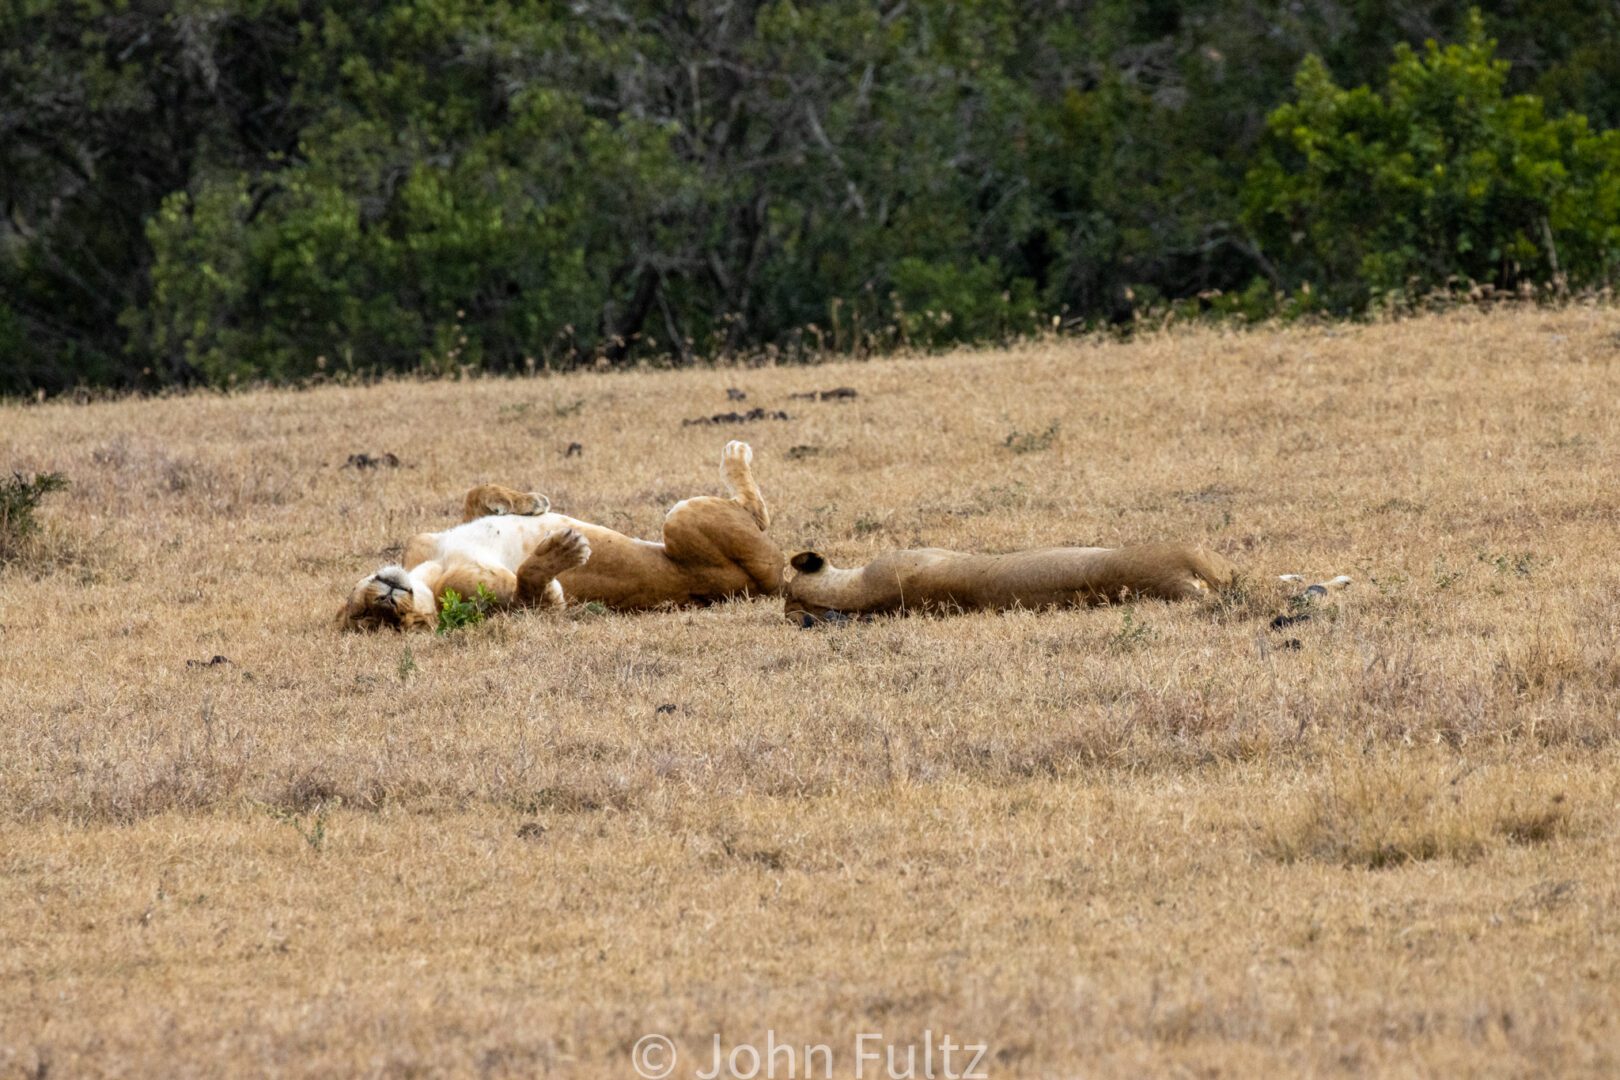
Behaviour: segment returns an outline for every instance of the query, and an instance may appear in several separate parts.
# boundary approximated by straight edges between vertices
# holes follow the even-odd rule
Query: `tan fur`
[[[783,553],[765,534],[770,514],[751,472],[752,449],[734,440],[721,453],[721,475],[733,496],[688,498],[667,513],[661,542],[634,539],[609,528],[550,512],[547,498],[489,483],[473,488],[464,499],[462,524],[441,532],[417,534],[406,545],[403,565],[384,567],[358,582],[338,617],[340,626],[350,629],[434,627],[442,595],[451,588],[464,597],[474,596],[481,584],[501,606],[560,607],[566,602],[596,602],[620,611],[711,603],[734,596],[777,595],[783,580]]]
[[[1000,555],[975,555],[936,549],[903,550],[881,555],[863,568],[837,569],[813,551],[793,557],[794,576],[785,584],[786,614],[797,621],[820,619],[831,612],[847,614],[1084,606],[1142,598],[1182,600],[1206,596],[1231,586],[1236,574],[1232,565],[1220,555],[1196,545],[1160,543],[1118,548],[1047,548]]]

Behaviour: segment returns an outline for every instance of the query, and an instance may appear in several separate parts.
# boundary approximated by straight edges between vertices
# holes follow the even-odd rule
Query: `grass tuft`
[[[1041,432],[1024,432],[1015,429],[1004,437],[1002,445],[1016,454],[1028,454],[1049,450],[1056,442],[1061,430],[1060,421],[1054,420]]]
[[[1495,830],[1514,844],[1528,845],[1546,843],[1571,832],[1570,810],[1562,793],[1552,796],[1544,805],[1523,809],[1512,806],[1498,814],[1495,824]]]
[[[1283,862],[1320,861],[1351,867],[1379,869],[1439,859],[1471,862],[1503,839],[1515,844],[1542,844],[1570,831],[1570,810],[1562,792],[1526,810],[1519,807],[1511,790],[1465,768],[1446,775],[1447,764],[1421,756],[1382,755],[1333,767],[1304,794],[1282,810],[1271,825],[1265,847]]]
[[[1272,854],[1284,862],[1317,861],[1376,870],[1439,858],[1472,859],[1483,850],[1490,823],[1486,817],[1463,806],[1456,793],[1435,777],[1433,770],[1400,758],[1338,767],[1272,826],[1268,845]]]

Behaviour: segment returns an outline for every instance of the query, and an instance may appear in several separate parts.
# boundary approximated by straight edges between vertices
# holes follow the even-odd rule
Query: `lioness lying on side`
[[[1055,547],[997,555],[966,554],[940,549],[911,549],[882,554],[863,568],[834,568],[821,554],[806,550],[789,560],[796,573],[785,585],[785,614],[803,626],[839,616],[917,611],[932,612],[1085,606],[1143,598],[1175,601],[1206,597],[1229,588],[1238,577],[1234,566],[1220,555],[1195,544],[1160,543],[1116,548]],[[1343,577],[1304,590],[1312,594],[1342,588],[1350,579]]]
[[[734,596],[777,595],[783,578],[783,552],[765,535],[770,513],[751,472],[752,448],[734,440],[721,452],[721,478],[733,494],[728,498],[704,496],[680,501],[664,517],[662,542],[634,539],[609,528],[550,512],[547,498],[489,483],[472,488],[465,497],[462,523],[446,531],[419,533],[407,543],[402,564],[383,567],[359,581],[339,615],[339,626],[353,630],[434,628],[441,598],[448,589],[472,597],[482,584],[501,606],[561,607],[565,602],[595,601],[615,610],[637,610],[672,605],[703,605]]]

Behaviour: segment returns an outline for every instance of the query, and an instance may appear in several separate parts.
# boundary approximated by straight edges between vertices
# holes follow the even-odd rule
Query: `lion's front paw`
[[[538,492],[527,492],[524,497],[525,501],[514,512],[528,516],[540,516],[549,512],[551,504],[548,497]]]
[[[738,462],[744,465],[751,465],[752,459],[752,450],[750,445],[740,440],[732,440],[725,445],[722,455],[723,462],[728,463]]]

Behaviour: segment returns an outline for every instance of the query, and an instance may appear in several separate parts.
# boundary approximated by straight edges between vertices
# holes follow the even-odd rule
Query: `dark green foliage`
[[[462,628],[480,625],[497,605],[497,597],[481,582],[472,597],[463,598],[455,589],[446,589],[440,598],[440,610],[436,627],[437,633],[443,635]]]
[[[1331,307],[1352,308],[1379,294],[1427,292],[1454,284],[1514,288],[1523,283],[1606,285],[1620,268],[1620,131],[1593,132],[1582,115],[1549,118],[1539,97],[1505,95],[1509,64],[1498,60],[1477,16],[1464,43],[1442,48],[1430,42],[1422,53],[1400,46],[1382,91],[1339,88],[1316,58],[1307,59],[1297,78],[1297,101],[1277,109],[1269,120],[1270,139],[1248,182],[1246,218],[1292,288],[1313,281],[1326,290]]]
[[[21,549],[23,543],[37,531],[37,523],[34,519],[34,512],[46,494],[65,489],[68,485],[67,479],[59,473],[49,472],[26,477],[21,472],[14,472],[11,477],[0,480],[0,562],[10,561]]]
[[[1258,4],[1040,0],[549,2],[230,0],[127,6],[94,0],[21,0],[0,7],[0,394],[95,384],[141,387],[380,370],[492,370],[771,351],[783,356],[999,341],[1048,326],[1125,322],[1168,300],[1261,315],[1286,291],[1291,309],[1353,308],[1374,292],[1449,280],[1599,282],[1612,274],[1614,157],[1606,128],[1620,122],[1620,13],[1608,2],[1528,0],[1482,20],[1515,66],[1502,67],[1459,3]],[[1432,39],[1464,45],[1402,52],[1387,76],[1393,47]],[[1376,202],[1366,230],[1339,227]]]

